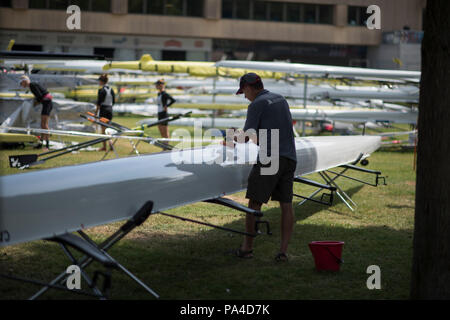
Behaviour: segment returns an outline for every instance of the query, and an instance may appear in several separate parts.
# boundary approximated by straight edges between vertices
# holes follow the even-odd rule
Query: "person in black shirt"
[[[158,113],[158,121],[163,119],[168,118],[167,108],[175,102],[176,100],[165,91],[165,83],[162,78],[155,83],[156,88],[159,92],[157,97]],[[158,128],[162,137],[165,138],[169,138],[169,131],[167,122],[163,122],[162,124],[158,125]]]
[[[25,75],[20,77],[20,85],[25,88],[29,88],[33,94],[35,98],[34,105],[41,103],[42,104],[41,119],[41,128],[48,130],[50,126],[48,126],[50,114],[52,110],[53,106],[52,101],[52,97],[49,93],[46,88],[39,84],[35,82],[31,82],[28,76]],[[49,134],[42,134],[41,142],[45,140],[47,150],[49,147]],[[42,147],[42,142],[37,146],[38,148]]]
[[[96,114],[101,118],[105,118],[111,121],[113,116],[113,106],[115,102],[115,93],[113,89],[107,85],[108,81],[108,77],[107,74],[102,74],[98,79],[99,83],[102,88],[98,90],[98,94]],[[100,149],[100,151],[106,151],[106,142],[103,142],[103,148]],[[106,128],[102,126],[102,134],[105,134],[105,130]]]
[[[242,132],[237,133],[237,140],[244,138],[243,133],[247,133],[249,139],[260,145],[266,143],[267,154],[270,158],[269,164],[263,164],[260,151],[257,162],[253,167],[249,175],[246,197],[249,201],[250,208],[260,211],[263,203],[267,203],[271,199],[279,202],[281,210],[281,237],[280,250],[275,257],[276,261],[288,261],[287,249],[293,231],[294,221],[294,216],[292,203],[293,195],[293,183],[297,162],[296,148],[291,115],[288,103],[281,95],[265,90],[261,79],[256,73],[248,73],[241,77],[239,89],[235,94],[243,94],[252,103],[248,106],[246,122]],[[245,236],[241,247],[234,252],[239,258],[251,258],[253,254],[253,237]],[[255,234],[255,215],[246,214],[246,233]],[[271,131],[278,130],[278,141],[271,141]],[[267,138],[264,142],[260,136],[261,130],[267,130]]]

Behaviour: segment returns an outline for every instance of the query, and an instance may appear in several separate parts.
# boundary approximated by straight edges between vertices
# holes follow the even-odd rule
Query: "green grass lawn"
[[[333,206],[329,207],[309,202],[297,208],[298,199],[294,201],[296,222],[289,249],[290,260],[286,263],[277,263],[273,260],[279,248],[280,232],[280,211],[277,203],[271,202],[263,207],[264,219],[269,220],[273,235],[261,235],[256,238],[253,259],[240,259],[227,254],[228,250],[240,246],[241,236],[203,226],[155,215],[121,241],[110,251],[112,255],[151,287],[164,299],[392,299],[407,299],[409,295],[411,266],[415,189],[415,177],[412,152],[378,151],[371,156],[368,168],[382,171],[387,178],[387,186],[373,187],[342,179],[340,185],[359,206],[353,213],[336,197]],[[57,244],[45,241],[35,241],[0,249],[0,273],[12,274],[48,281],[67,268],[71,264]],[[244,229],[244,214],[214,204],[198,203],[170,210],[168,213],[240,230]],[[344,262],[339,273],[316,272],[308,243],[315,240],[344,240],[343,258]],[[113,299],[154,299],[139,286],[122,273],[113,270],[113,285],[111,294]],[[0,278],[0,299],[25,299],[40,287]],[[103,154],[94,151],[82,152],[51,160],[33,170],[99,160]],[[365,272],[369,265],[378,265],[381,269],[381,290],[368,290],[365,284],[369,275]],[[86,232],[97,241],[102,241],[123,223],[115,223],[90,229]],[[7,156],[11,154],[34,153],[34,149],[1,151],[1,174],[12,174],[20,171],[8,167]],[[52,290],[42,297],[48,299],[78,299],[82,296]],[[118,146],[119,156],[127,156],[132,148],[127,141],[120,141]],[[113,120],[128,126],[134,126],[139,117],[118,117]],[[314,188],[296,184],[294,193],[308,195]],[[142,153],[159,151],[158,148],[141,143],[138,148]],[[246,205],[245,193],[241,192],[229,197]],[[92,272],[103,267],[95,263],[86,270]],[[157,129],[150,129],[148,133],[158,137]],[[315,174],[308,177],[320,181],[319,176]],[[352,176],[363,178],[364,174],[358,173]],[[87,284],[82,282],[82,289],[88,289]]]

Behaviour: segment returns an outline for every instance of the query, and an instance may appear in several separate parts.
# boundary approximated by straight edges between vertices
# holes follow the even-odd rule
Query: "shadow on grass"
[[[377,151],[382,152],[383,152],[390,153],[388,152],[403,153],[408,153],[413,154],[414,152],[414,146],[386,146],[382,147]]]
[[[309,201],[300,206],[298,206],[299,201],[294,200],[294,206],[295,216],[297,221],[304,220],[318,212],[324,210],[324,209],[337,214],[344,215],[349,215],[350,210],[346,207],[344,207],[344,211],[336,207],[336,204],[342,203],[341,199],[336,195],[334,195],[334,200],[332,206],[323,205]],[[359,185],[345,191],[351,199],[355,193],[356,194],[359,190],[363,188],[363,185]],[[316,196],[315,200],[318,200],[319,196]]]
[[[138,238],[129,237],[124,239],[111,249],[111,255],[161,295],[162,299],[342,299],[408,299],[412,248],[412,230],[397,230],[387,227],[373,227],[355,228],[318,223],[306,223],[306,218],[329,208],[313,203],[308,203],[295,209],[296,222],[289,249],[290,260],[286,264],[273,261],[280,242],[280,208],[270,208],[264,211],[264,219],[270,222],[273,236],[261,235],[256,238],[253,259],[240,259],[225,253],[240,245],[242,236],[208,228],[202,228],[180,234],[167,234],[149,229]],[[0,273],[14,273],[20,276],[35,278],[48,281],[67,268],[70,263],[54,243],[38,241],[17,246],[7,255],[0,253]],[[315,240],[339,240],[345,242],[341,271],[336,273],[318,272],[314,269],[314,262],[307,243]],[[113,271],[112,299],[154,299],[145,290],[121,272]],[[38,286],[0,279],[0,299],[24,299],[38,290]],[[382,271],[382,290],[367,290],[366,283],[368,276],[365,271],[369,265],[379,265]],[[78,299],[82,296],[53,290],[42,297],[46,299]],[[243,231],[244,216],[223,226]],[[212,206],[217,213],[237,213],[230,209],[218,206]],[[94,263],[87,270],[91,273],[101,267]],[[361,187],[348,190],[349,195],[356,193]],[[333,212],[347,214],[333,206]],[[86,283],[82,281],[82,289],[88,289]]]
[[[415,209],[415,206],[405,205],[398,205],[388,204],[387,207],[391,209]]]

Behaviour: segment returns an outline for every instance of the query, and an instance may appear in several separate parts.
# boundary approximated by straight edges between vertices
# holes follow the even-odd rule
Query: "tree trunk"
[[[419,130],[417,168],[415,220],[413,262],[411,292],[411,299],[450,299],[450,0],[428,0],[426,9],[424,25],[424,36],[422,44],[422,69],[420,87],[419,115],[418,126]]]

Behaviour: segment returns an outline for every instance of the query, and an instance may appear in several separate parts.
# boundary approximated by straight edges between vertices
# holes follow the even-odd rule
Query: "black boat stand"
[[[324,184],[308,179],[300,177],[295,177],[293,182],[296,182],[305,184],[319,188],[317,190],[307,197],[302,196],[294,193],[293,195],[300,198],[305,199],[296,205],[298,206],[302,205],[304,203],[309,200],[317,203],[331,206],[333,203],[334,196],[333,196],[336,189],[334,186],[331,186]],[[330,193],[323,193],[320,200],[316,200],[311,197],[315,196],[318,193],[324,189],[326,189],[330,191]],[[326,197],[328,197],[328,201],[323,200]]]
[[[144,130],[145,128],[144,126],[138,127],[131,129],[129,128],[114,122],[106,122],[102,120],[107,120],[109,119],[100,118],[89,112],[88,111],[87,115],[83,114],[80,114],[81,117],[86,119],[91,122],[97,124],[106,128],[109,128],[118,131],[119,133],[127,130],[129,131],[141,129]],[[162,142],[148,136],[149,140],[145,142],[157,146],[165,151],[174,149],[175,148],[167,143]],[[134,152],[138,155],[140,155],[137,147],[140,141],[138,141],[135,145],[130,139],[130,143],[133,149],[130,154]],[[110,143],[110,147],[114,152],[117,158],[118,156],[114,148],[117,138],[116,138],[113,143]],[[104,160],[107,155],[108,155],[110,150],[107,150],[101,160]],[[181,114],[178,118],[169,120],[167,121],[172,121],[177,119],[182,116]]]
[[[351,211],[355,211],[357,205],[351,198],[335,181],[340,177],[345,178],[371,186],[375,187],[379,186],[382,180],[382,185],[386,185],[386,177],[381,176],[381,172],[355,166],[362,158],[362,153],[356,161],[351,164],[339,166],[344,170],[337,172],[330,170],[325,170],[318,173],[325,182],[324,184],[301,177],[295,177],[293,181],[317,187],[318,189],[308,196],[306,197],[295,194],[293,195],[304,199],[296,205],[299,206],[309,200],[318,203],[331,206],[333,203],[333,194],[335,193]],[[373,183],[345,175],[343,174],[349,170],[352,170],[375,175],[375,183]],[[322,194],[321,199],[316,201],[313,197],[324,189],[329,190],[330,194]],[[328,196],[328,201],[324,201],[324,196]],[[334,177],[330,177],[330,173],[334,175]]]
[[[263,217],[263,213],[260,211],[249,208],[230,199],[221,197],[217,197],[219,198],[209,199],[204,202],[219,204],[245,213],[254,215],[256,217],[255,226],[255,230],[256,234],[260,234],[262,233],[259,229],[259,225],[262,224],[266,226],[266,234],[268,235],[272,235],[270,228],[269,222],[264,220],[264,221],[259,218]],[[253,237],[257,235],[249,235]]]
[[[182,217],[162,212],[152,212],[153,206],[153,202],[149,201],[144,204],[137,213],[104,241],[98,244],[91,239],[87,234],[80,230],[77,232],[79,236],[72,233],[68,233],[50,238],[44,240],[56,242],[60,244],[64,252],[68,257],[73,265],[79,266],[80,274],[87,283],[92,292],[79,289],[69,289],[64,285],[70,275],[63,271],[58,276],[48,283],[16,276],[0,274],[1,277],[19,281],[32,283],[43,287],[28,299],[35,300],[41,296],[50,289],[56,289],[77,294],[104,299],[108,299],[112,280],[111,272],[113,269],[122,271],[129,277],[136,282],[154,297],[159,298],[159,295],[111,256],[107,252],[109,249],[134,229],[144,223],[151,214],[158,214],[211,227],[252,237],[262,233],[257,227],[261,224],[265,225],[267,234],[272,235],[268,221],[262,221],[258,219],[264,215],[261,211],[256,210],[249,208],[230,199],[219,197],[211,199],[205,200],[204,202],[222,205],[245,213],[254,215],[257,219],[255,223],[255,233],[253,234]],[[102,266],[106,268],[106,272],[97,270],[94,273],[94,277],[91,279],[85,270],[93,261],[99,262]],[[69,247],[85,255],[77,260],[70,250]],[[99,278],[104,277],[102,289],[98,289]]]
[[[178,114],[164,118],[155,122],[145,125],[141,125],[142,128],[147,127],[147,128],[165,123],[174,121],[179,119],[182,117],[190,117],[190,116],[192,113],[192,111],[190,111],[183,114]]]
[[[155,297],[159,299],[159,295],[111,256],[107,252],[110,248],[137,227],[141,225],[150,216],[153,206],[153,201],[148,201],[141,207],[139,211],[101,244],[97,244],[92,240],[82,231],[78,231],[79,236],[69,233],[47,239],[46,240],[53,241],[59,243],[73,264],[79,266],[81,274],[88,284],[93,293],[74,289],[69,289],[63,285],[69,275],[64,271],[55,278],[50,283],[45,283],[33,280],[7,275],[0,275],[5,278],[37,284],[43,286],[40,290],[30,297],[29,300],[35,300],[51,288],[58,289],[84,295],[97,297],[101,299],[107,299],[111,285],[111,270],[116,269],[123,272],[147,291]],[[106,272],[96,271],[92,280],[84,270],[94,261],[101,263],[107,270]],[[84,256],[77,260],[73,256],[68,247],[70,247],[84,254]],[[98,280],[102,275],[104,278],[102,290],[97,287]]]
[[[262,221],[258,219],[263,216],[263,212],[249,208],[230,199],[221,197],[217,197],[212,199],[204,200],[204,202],[222,205],[245,213],[254,215],[258,221],[255,221],[255,234],[248,233],[243,231],[236,230],[211,224],[206,222],[195,220],[161,212],[156,212],[156,213],[172,218],[207,226],[221,230],[235,233],[240,234],[247,236],[255,237],[262,232],[259,229],[259,225],[262,224],[266,226],[266,232],[268,235],[272,235],[268,221]]]

